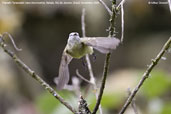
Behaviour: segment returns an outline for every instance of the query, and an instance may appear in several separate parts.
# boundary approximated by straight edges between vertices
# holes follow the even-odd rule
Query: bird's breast
[[[79,43],[72,46],[73,47],[68,47],[66,50],[66,52],[74,58],[80,59],[81,58],[87,54],[92,54],[93,52],[93,48],[84,44],[85,43]]]

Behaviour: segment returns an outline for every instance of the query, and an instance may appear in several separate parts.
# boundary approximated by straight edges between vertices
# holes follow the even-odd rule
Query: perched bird
[[[90,37],[80,38],[79,34],[77,32],[73,32],[69,34],[69,38],[68,39],[67,44],[63,52],[60,65],[59,68],[59,72],[58,77],[54,80],[57,86],[58,91],[59,90],[62,90],[69,81],[69,70],[68,66],[72,59],[74,58],[79,59],[86,55],[87,54],[93,54],[93,48],[97,50],[102,53],[106,54],[110,52],[118,46],[120,42],[120,40],[113,37],[110,38],[106,37]]]

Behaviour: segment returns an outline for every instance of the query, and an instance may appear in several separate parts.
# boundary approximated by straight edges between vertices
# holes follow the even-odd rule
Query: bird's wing
[[[61,62],[59,68],[59,73],[57,78],[54,79],[56,80],[54,80],[57,86],[58,91],[59,90],[62,90],[69,81],[69,70],[68,66],[72,59],[72,57],[66,53],[66,51],[65,49],[62,55]]]
[[[80,38],[83,43],[89,46],[91,46],[95,49],[102,53],[106,53],[105,54],[110,52],[111,50],[116,49],[117,46],[119,45],[120,41],[119,39],[112,37],[111,38],[105,37],[86,37],[84,38]]]

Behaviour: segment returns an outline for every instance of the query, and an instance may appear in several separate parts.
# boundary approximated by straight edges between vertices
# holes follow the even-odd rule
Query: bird
[[[58,77],[55,78],[54,81],[57,87],[57,90],[61,90],[65,88],[65,87],[69,81],[70,76],[69,73],[69,69],[68,67],[70,63],[73,58],[78,59],[82,58],[83,57],[88,54],[91,55],[94,53],[93,49],[95,49],[100,52],[104,54],[106,54],[110,52],[115,49],[119,45],[120,41],[120,40],[114,37],[80,37],[78,32],[71,32],[69,35],[68,42],[67,40],[67,45],[66,45],[62,54],[62,56],[59,68]]]

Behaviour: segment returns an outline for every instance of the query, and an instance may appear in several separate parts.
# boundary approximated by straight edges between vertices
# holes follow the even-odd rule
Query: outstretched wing
[[[56,83],[57,87],[58,90],[62,90],[69,81],[69,70],[68,66],[72,59],[72,57],[66,53],[65,49],[62,55],[61,62],[59,68],[59,73],[57,78],[55,78],[54,82]]]
[[[106,53],[105,54],[110,52],[112,50],[117,49],[115,48],[119,45],[120,41],[119,39],[112,37],[111,38],[105,37],[84,37],[86,38],[81,38],[81,41],[85,44],[89,46],[91,46],[95,49],[102,53]]]

